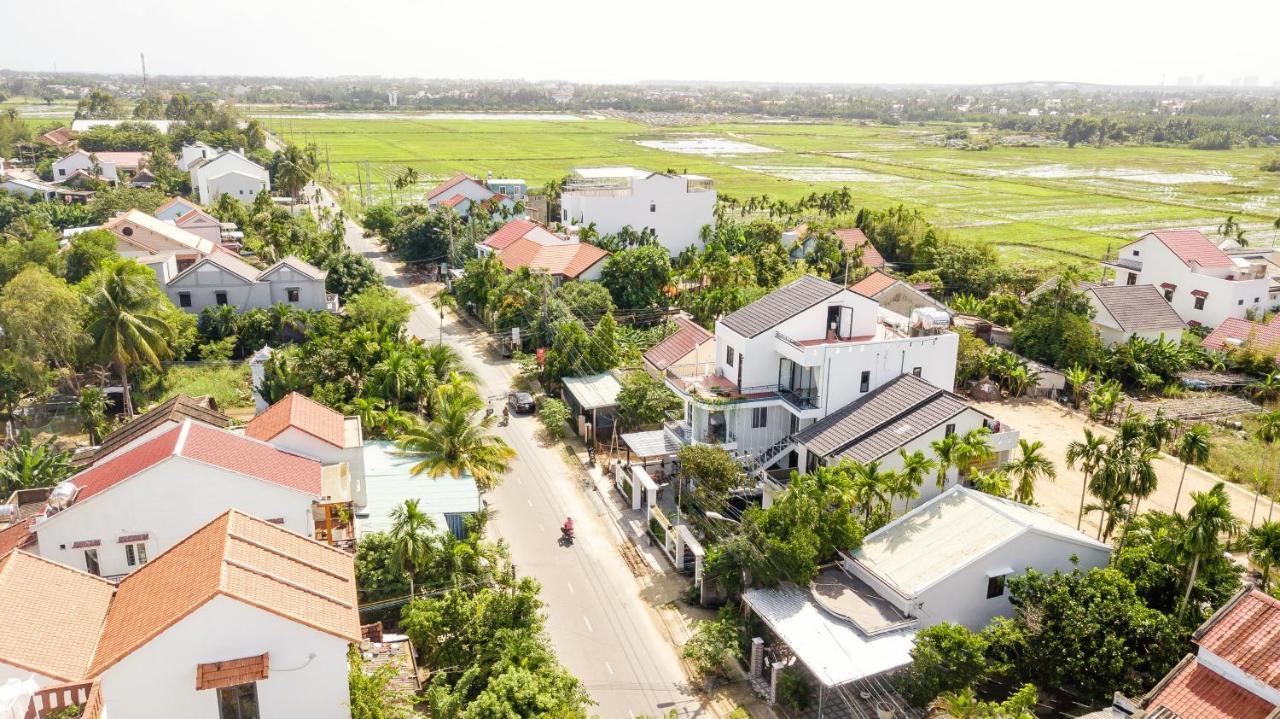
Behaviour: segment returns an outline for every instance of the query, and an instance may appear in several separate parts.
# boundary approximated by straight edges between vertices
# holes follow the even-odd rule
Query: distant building
[[[75,134],[68,128],[64,126],[47,132],[36,138],[37,142],[59,149],[69,150],[74,148],[76,144]]]
[[[164,291],[175,305],[191,313],[198,313],[207,306],[230,305],[241,311],[263,309],[282,304],[299,309],[338,311],[339,297],[326,293],[325,282],[328,273],[294,256],[288,256],[264,270],[257,269],[232,252],[220,247],[164,283]]]
[[[638,232],[648,228],[654,231],[658,243],[674,255],[691,246],[701,246],[701,228],[714,224],[716,193],[712,179],[698,175],[670,175],[623,166],[616,167],[578,168],[568,180],[561,194],[561,223],[573,226],[594,224],[599,234],[616,234],[626,226]]]
[[[460,173],[428,191],[424,198],[428,207],[435,209],[443,207],[450,207],[459,215],[464,217],[468,215],[473,205],[484,205],[491,214],[500,206],[505,207],[510,213],[515,211],[515,200],[510,196],[496,192],[476,178]],[[505,180],[511,183],[523,181]]]
[[[202,142],[198,141],[197,142],[183,146],[180,151],[179,155],[175,164],[179,170],[188,171],[191,165],[197,161],[213,159],[221,151]]]
[[[52,169],[54,183],[67,182],[80,171],[112,184],[120,182],[137,173],[150,157],[150,152],[92,152],[78,149],[52,164]]]
[[[246,204],[251,204],[260,192],[270,192],[270,176],[267,170],[237,151],[223,151],[211,158],[203,157],[192,161],[188,166],[192,186],[201,204],[208,206],[213,204],[220,195],[228,195]]]
[[[1162,338],[1176,343],[1180,341],[1186,324],[1177,314],[1161,292],[1152,285],[1086,286],[1083,291],[1095,310],[1091,323],[1097,331],[1104,345],[1109,347],[1127,341],[1131,336],[1153,341]]]
[[[886,264],[884,258],[872,244],[862,230],[857,228],[840,228],[832,231],[843,247],[844,251],[859,255],[861,265],[877,270],[882,270]],[[781,239],[783,246],[790,248],[793,257],[800,258],[812,251],[816,237],[807,224],[802,224],[783,233]]]

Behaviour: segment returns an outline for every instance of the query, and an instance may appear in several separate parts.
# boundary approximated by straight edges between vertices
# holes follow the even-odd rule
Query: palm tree
[[[1280,522],[1268,521],[1257,527],[1250,528],[1246,536],[1246,543],[1249,549],[1250,558],[1262,568],[1262,592],[1268,591],[1271,567],[1280,562]]]
[[[1085,396],[1085,390],[1091,377],[1091,373],[1085,368],[1078,365],[1073,365],[1065,371],[1065,378],[1071,388],[1073,405],[1078,410],[1081,406]]]
[[[1265,375],[1263,379],[1258,380],[1248,386],[1252,398],[1256,401],[1265,403],[1273,400],[1280,396],[1280,372],[1272,372]]]
[[[382,397],[395,400],[397,404],[410,392],[414,382],[414,367],[411,359],[405,351],[394,350],[370,370],[369,378],[376,386]]]
[[[980,427],[967,432],[961,437],[955,458],[956,465],[962,478],[967,476],[978,466],[991,459],[995,454],[989,439],[992,430],[985,427]]]
[[[276,183],[288,191],[292,198],[297,199],[301,191],[311,179],[316,166],[304,150],[291,142],[279,156],[274,173]]]
[[[1187,430],[1178,438],[1175,449],[1176,456],[1183,462],[1183,467],[1172,512],[1176,514],[1189,464],[1194,463],[1201,464],[1208,460],[1211,448],[1211,430],[1207,424],[1198,423]]]
[[[357,416],[364,431],[371,435],[383,431],[384,419],[384,412],[386,408],[386,402],[379,397],[357,396],[343,408],[344,414]]]
[[[934,455],[937,473],[936,482],[938,489],[944,489],[947,479],[946,475],[949,469],[958,466],[957,460],[958,450],[962,441],[959,435],[952,433],[939,440],[931,441],[931,449]]]
[[[434,521],[419,508],[419,499],[405,499],[403,504],[393,508],[390,514],[392,525],[390,535],[393,560],[405,570],[409,581],[410,597],[416,596],[415,587],[415,574],[429,561],[436,544]]]
[[[1180,544],[1190,562],[1187,584],[1177,615],[1180,623],[1194,586],[1201,559],[1221,550],[1221,538],[1233,536],[1237,530],[1239,522],[1231,512],[1229,499],[1223,482],[1217,482],[1210,491],[1191,493],[1193,505],[1181,523]]]
[[[437,308],[439,312],[439,334],[438,343],[443,343],[443,328],[445,309],[456,311],[458,307],[456,295],[441,290],[432,300],[433,306]]]
[[[160,301],[154,290],[154,277],[137,263],[124,261],[109,269],[88,298],[90,321],[86,329],[94,348],[116,371],[122,384],[125,416],[133,417],[133,408],[127,374],[131,366],[145,363],[159,369],[161,360],[171,356],[169,341],[171,330],[159,312]]]
[[[1035,483],[1042,479],[1052,480],[1056,478],[1056,469],[1052,461],[1041,452],[1044,446],[1042,441],[1029,442],[1025,439],[1019,439],[1019,445],[1021,456],[1018,460],[1006,464],[1004,468],[1018,482],[1013,498],[1024,504],[1034,504]]]
[[[991,471],[975,473],[972,478],[973,488],[984,493],[1003,498],[1008,498],[1011,490],[1011,481],[1009,475],[1000,469]]]
[[[923,483],[925,477],[936,468],[937,462],[925,456],[923,452],[918,450],[908,454],[905,449],[900,449],[899,453],[902,459],[903,467],[899,472],[900,482],[899,495],[907,499],[904,511],[910,511],[911,501],[920,496],[919,488]]]
[[[475,415],[484,408],[484,403],[474,389],[456,377],[436,389],[434,418],[429,424],[407,429],[399,441],[400,448],[422,459],[410,469],[413,475],[426,473],[435,479],[447,473],[455,478],[466,474],[472,476],[482,489],[490,489],[496,486],[501,474],[505,472],[515,452],[505,441],[488,433],[497,419],[491,415],[476,419]]]
[[[109,402],[105,393],[99,387],[86,387],[80,392],[76,409],[82,420],[84,429],[89,435],[90,443],[95,445],[99,443],[106,434],[110,425],[107,415],[107,410]]]
[[[1255,493],[1255,498],[1252,506],[1249,527],[1253,529],[1255,521],[1257,506],[1259,502],[1261,494],[1265,492],[1269,493],[1273,483],[1273,479],[1258,467],[1251,471],[1246,483]]]
[[[1067,467],[1074,469],[1078,463],[1083,474],[1083,481],[1077,525],[1077,531],[1081,528],[1086,496],[1091,478],[1101,466],[1106,454],[1106,441],[1104,437],[1093,434],[1090,429],[1085,428],[1083,441],[1073,441],[1067,446],[1066,457]]]
[[[864,522],[870,523],[872,514],[890,505],[893,491],[898,482],[896,472],[889,470],[881,470],[881,461],[873,461],[865,464],[853,463],[849,500],[851,505],[863,508]]]

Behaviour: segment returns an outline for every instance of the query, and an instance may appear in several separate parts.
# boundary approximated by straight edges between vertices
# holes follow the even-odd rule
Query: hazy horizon
[[[1280,83],[1280,44],[1273,40],[1280,4],[1227,0],[1213,6],[1214,16],[1229,18],[1219,29],[1197,19],[1205,5],[1176,2],[1161,4],[1159,15],[1121,3],[1082,0],[1066,14],[1002,0],[982,6],[827,6],[816,0],[799,0],[784,7],[746,8],[740,3],[678,3],[666,0],[620,9],[580,0],[549,0],[536,4],[488,4],[482,12],[456,4],[432,7],[406,0],[375,0],[334,10],[294,0],[266,3],[233,0],[214,6],[181,6],[157,0],[136,0],[124,5],[72,0],[59,5],[60,26],[49,33],[9,33],[0,48],[0,67],[16,70],[137,74],[142,51],[151,75],[431,78],[599,83],[708,82],[888,85],[982,85],[1033,81],[1135,86],[1274,84]],[[0,10],[7,27],[38,28],[49,20],[48,8],[25,2]]]

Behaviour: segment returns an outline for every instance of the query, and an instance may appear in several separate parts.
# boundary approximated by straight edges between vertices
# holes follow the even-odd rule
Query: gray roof
[[[745,337],[754,337],[841,291],[842,286],[812,275],[806,275],[786,285],[724,317],[720,322],[727,328]]]
[[[1124,285],[1092,287],[1088,290],[1117,322],[1121,329],[1128,332],[1183,329],[1185,324],[1156,287],[1149,285]]]
[[[911,374],[903,374],[865,396],[796,433],[795,439],[819,456],[835,459],[850,459],[861,462],[869,462],[880,458],[963,411],[968,405],[962,398]]]
[[[563,388],[574,396],[581,408],[585,410],[616,406],[617,397],[621,390],[621,384],[613,374],[606,372],[582,377],[566,377],[562,379]]]
[[[667,431],[663,429],[621,434],[621,440],[629,448],[632,453],[641,458],[657,457],[677,454],[683,445]]]

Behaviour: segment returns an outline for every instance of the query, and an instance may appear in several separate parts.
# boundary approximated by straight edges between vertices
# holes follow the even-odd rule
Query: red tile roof
[[[516,240],[524,236],[538,226],[534,221],[516,219],[509,221],[488,237],[483,244],[496,250],[502,250]]]
[[[36,537],[31,530],[38,517],[32,516],[18,521],[6,528],[0,531],[0,556],[12,550],[26,548],[35,543]]]
[[[885,260],[871,243],[862,230],[855,228],[847,228],[843,229],[837,229],[833,232],[842,242],[847,252],[856,252],[858,247],[862,248],[861,263],[866,266],[879,269],[885,265]]]
[[[426,201],[429,203],[434,199],[461,183],[468,180],[479,183],[477,179],[463,173],[459,173],[443,183],[428,191],[425,196]]]
[[[586,243],[568,242],[557,245],[544,245],[524,237],[520,237],[499,253],[499,258],[508,270],[526,267],[573,279],[609,255],[607,251]]]
[[[850,286],[850,290],[865,297],[871,298],[900,281],[879,270],[877,270]]]
[[[316,461],[285,452],[265,443],[189,420],[184,422],[108,461],[96,465],[72,477],[70,481],[80,489],[74,501],[77,505],[89,498],[156,465],[170,457],[179,456],[315,495],[321,495],[321,465]]]
[[[461,194],[456,194],[451,197],[438,203],[443,206],[450,207],[455,207],[468,199],[467,197]]]
[[[644,358],[659,371],[664,370],[688,355],[704,342],[714,341],[714,335],[699,325],[685,314],[674,316],[673,321],[677,327],[677,331],[644,353]]]
[[[1202,648],[1220,657],[1271,687],[1280,689],[1280,601],[1255,589],[1238,595],[1195,633],[1193,640]]]
[[[1162,708],[1172,712],[1182,719],[1266,719],[1274,707],[1266,701],[1249,691],[1224,678],[1191,658],[1172,677],[1168,678],[1146,704],[1151,714]]]
[[[1235,262],[1197,229],[1184,229],[1182,230],[1164,230],[1148,233],[1148,236],[1154,236],[1170,249],[1181,260],[1189,265],[1194,262],[1203,267],[1235,267]]]
[[[268,442],[290,426],[296,428],[338,448],[345,447],[345,420],[342,414],[297,392],[292,392],[250,421],[243,432],[249,437]]]
[[[1227,318],[1201,341],[1202,347],[1215,350],[1230,350],[1235,346],[1227,340],[1236,340],[1275,355],[1280,363],[1280,327],[1274,320],[1268,324],[1262,324],[1239,318]]]

